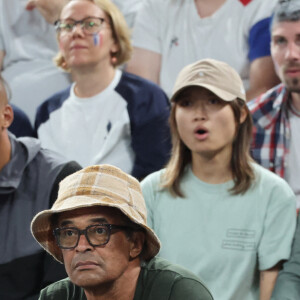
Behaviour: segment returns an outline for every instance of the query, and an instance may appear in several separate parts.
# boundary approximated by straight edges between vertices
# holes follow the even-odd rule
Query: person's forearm
[[[280,265],[279,264],[274,267],[270,269],[266,270],[260,272],[260,300],[270,300],[271,298],[272,292],[274,288],[278,274],[280,267]]]
[[[270,89],[276,85],[280,83],[280,81],[275,72],[273,62],[270,56],[266,56],[258,58],[251,62],[250,68],[249,81],[249,88],[246,93],[247,101],[249,101]]]
[[[52,24],[59,18],[62,8],[70,1],[68,0],[52,0],[51,9],[49,9],[48,3],[46,2],[50,0],[28,0],[26,7],[26,9],[30,11],[36,9],[37,9],[44,18],[48,23]]]
[[[161,64],[161,55],[152,51],[140,48],[134,48],[132,59],[129,61],[126,67],[126,71],[135,74],[151,81],[159,85],[159,81]]]

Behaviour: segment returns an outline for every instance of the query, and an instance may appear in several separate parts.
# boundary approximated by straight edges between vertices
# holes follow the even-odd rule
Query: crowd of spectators
[[[41,288],[66,276],[64,269],[39,247],[30,232],[30,223],[35,214],[52,206],[56,199],[60,180],[84,167],[106,164],[115,166],[140,181],[148,212],[148,226],[154,230],[163,244],[158,255],[191,271],[202,280],[216,300],[300,300],[299,223],[296,218],[296,208],[300,209],[300,157],[299,152],[300,130],[300,5],[298,0],[86,0],[0,0],[0,239],[6,242],[0,245],[0,298],[11,300],[23,299],[28,300],[38,299]]]

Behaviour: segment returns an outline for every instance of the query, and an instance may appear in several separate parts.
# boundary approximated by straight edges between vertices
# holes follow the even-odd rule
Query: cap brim
[[[198,83],[194,82],[196,83],[191,83],[178,88],[174,93],[170,100],[172,102],[174,102],[176,98],[181,92],[187,88],[195,86],[201,87],[205,88],[213,93],[221,99],[227,102],[230,102],[238,98],[237,96],[231,93],[225,91],[221,89],[211,85],[203,83]]]

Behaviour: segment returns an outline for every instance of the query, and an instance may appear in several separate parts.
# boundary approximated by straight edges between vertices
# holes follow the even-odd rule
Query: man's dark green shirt
[[[139,276],[134,298],[133,300],[181,300],[185,299],[192,300],[213,300],[212,295],[198,277],[180,266],[172,264],[164,259],[158,258],[154,258],[148,262],[143,262],[141,266],[141,271]],[[42,300],[87,300],[83,289],[75,285],[67,278],[51,285],[41,291],[40,298]]]

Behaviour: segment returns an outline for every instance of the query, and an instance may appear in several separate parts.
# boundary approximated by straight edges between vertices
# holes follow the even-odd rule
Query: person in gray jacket
[[[41,288],[59,279],[66,277],[64,269],[37,246],[30,233],[29,226],[32,218],[37,212],[50,207],[57,194],[59,181],[68,175],[81,168],[76,162],[68,162],[57,153],[41,148],[39,140],[30,137],[17,138],[7,130],[13,120],[13,111],[8,101],[4,82],[0,77],[0,236],[1,240],[0,247],[0,299],[11,300],[29,300],[37,299]]]

